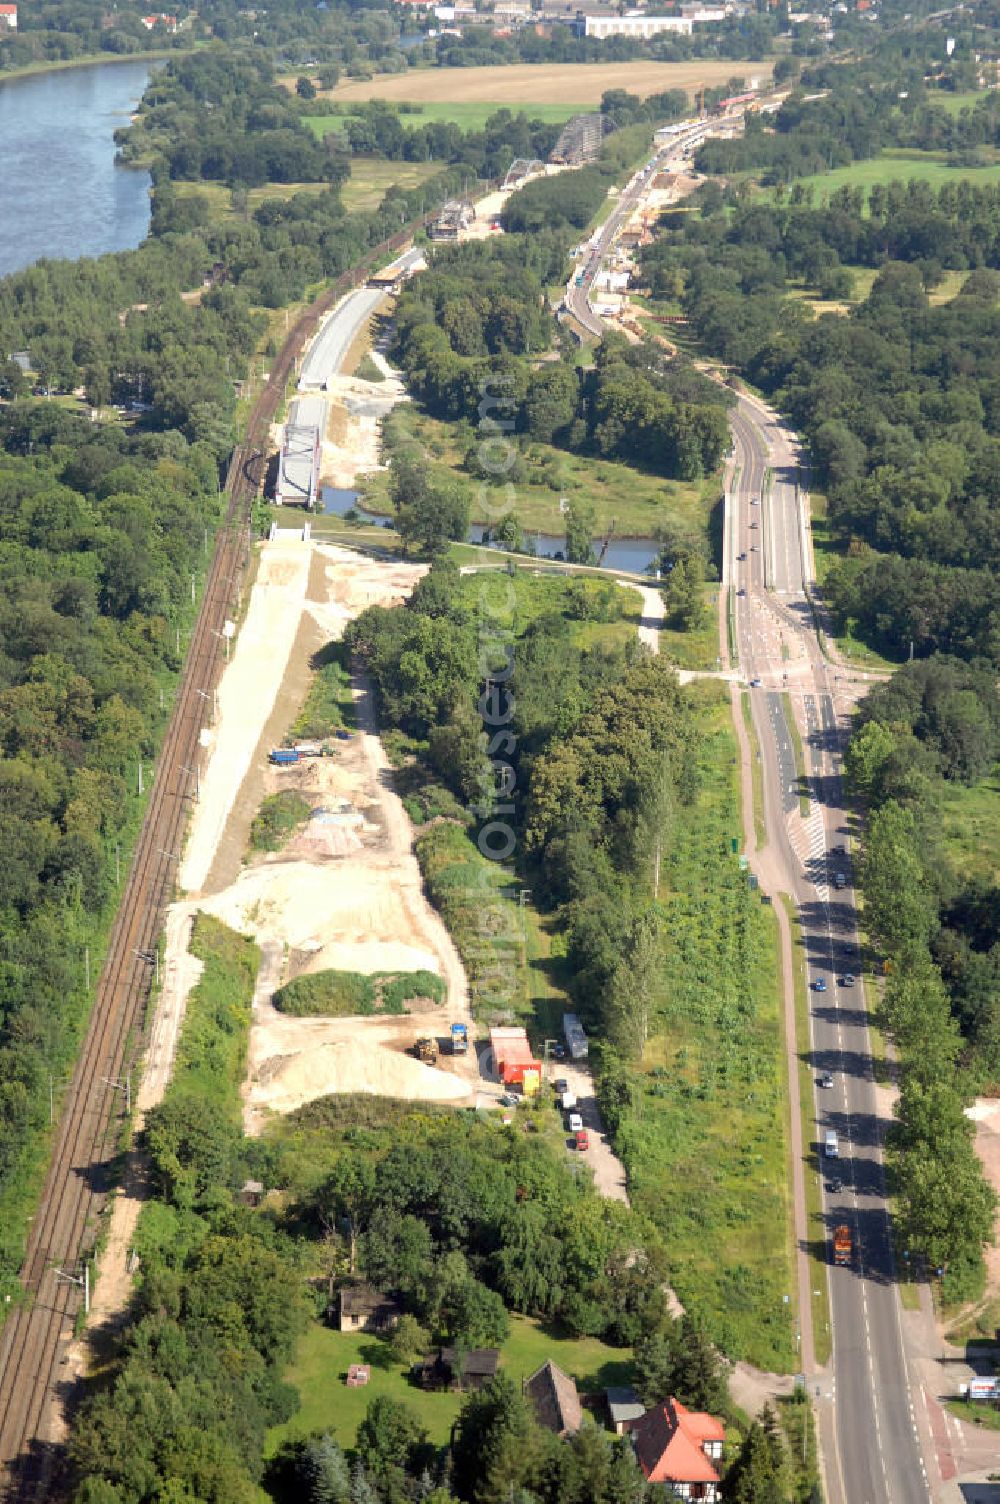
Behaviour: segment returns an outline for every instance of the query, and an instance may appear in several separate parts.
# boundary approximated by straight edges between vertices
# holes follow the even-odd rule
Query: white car
[[[578,1113],[573,1112],[568,1115],[567,1124],[567,1128],[568,1132],[573,1133],[580,1132],[583,1128],[582,1116]]]

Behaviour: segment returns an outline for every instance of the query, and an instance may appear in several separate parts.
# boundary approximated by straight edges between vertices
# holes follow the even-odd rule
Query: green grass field
[[[702,701],[697,750],[699,784],[695,796],[678,815],[676,832],[662,869],[660,899],[666,910],[666,958],[650,1037],[644,1055],[639,1106],[626,1118],[619,1140],[629,1171],[633,1207],[652,1218],[664,1236],[672,1282],[682,1302],[697,1309],[727,1351],[773,1371],[790,1371],[796,1363],[788,1165],[788,1104],[774,915],[749,888],[729,845],[742,831],[736,746],[727,694],[707,682],[690,691]]]
[[[326,1430],[345,1447],[353,1446],[357,1428],[373,1398],[384,1395],[409,1404],[435,1444],[446,1445],[463,1397],[457,1394],[426,1392],[411,1382],[405,1371],[393,1360],[387,1343],[372,1335],[342,1334],[316,1322],[307,1327],[285,1379],[299,1390],[303,1406],[290,1421],[269,1431],[266,1455],[273,1455],[284,1440]],[[511,1335],[502,1350],[501,1368],[517,1381],[529,1376],[550,1357],[575,1379],[583,1393],[599,1393],[606,1387],[628,1383],[630,1367],[627,1351],[612,1348],[593,1338],[572,1339],[552,1334],[538,1323],[525,1317],[513,1317]],[[348,1388],[344,1378],[351,1363],[371,1363],[371,1383],[360,1389]]]
[[[944,90],[935,90],[929,94],[928,101],[933,108],[939,109],[952,116],[957,116],[962,110],[972,108],[978,103],[987,97],[988,91],[980,90],[954,93]]]
[[[858,161],[832,171],[803,178],[798,181],[814,190],[817,204],[843,186],[858,187],[868,190],[874,185],[898,181],[918,180],[927,182],[936,188],[947,182],[955,182],[963,179],[982,184],[1000,183],[1000,163],[982,167],[952,167],[936,153],[910,152],[885,152],[873,159]]]
[[[352,161],[350,178],[342,185],[341,196],[345,208],[352,212],[375,210],[392,187],[405,192],[418,188],[441,170],[442,164],[438,162],[395,162],[360,157]]]
[[[451,102],[443,99],[435,102],[424,102],[398,115],[403,126],[413,128],[434,123],[454,123],[466,132],[479,132],[483,130],[488,119],[502,109],[510,109],[513,114],[525,114],[530,120],[556,124],[561,124],[576,114],[586,111],[590,107],[580,104],[521,104],[510,106],[497,101],[469,102]],[[304,122],[320,140],[332,131],[343,131],[345,123],[355,113],[348,110],[342,115],[308,115],[303,117]],[[442,164],[433,163],[434,170],[439,170]]]
[[[969,789],[953,784],[942,784],[940,792],[941,826],[949,856],[955,869],[964,879],[981,878],[992,884],[1000,883],[1000,767],[983,782]]]
[[[514,482],[514,511],[523,529],[561,535],[566,530],[559,499],[584,499],[594,506],[596,535],[601,537],[612,522],[617,537],[650,537],[665,521],[677,522],[702,531],[707,528],[710,512],[722,494],[719,475],[691,483],[665,480],[612,461],[583,457],[542,443],[532,443],[526,453],[528,472],[526,480]],[[481,485],[464,470],[462,449],[456,444],[454,427],[424,415],[413,405],[397,408],[392,418],[396,431],[409,437],[426,451],[440,480],[456,479],[469,490],[474,523],[487,520],[477,509]],[[388,479],[386,472],[378,472],[366,483],[366,505],[381,514],[393,511],[387,495]]]

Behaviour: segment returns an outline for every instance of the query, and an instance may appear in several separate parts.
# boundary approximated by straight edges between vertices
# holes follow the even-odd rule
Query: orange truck
[[[841,1224],[834,1228],[833,1240],[834,1264],[842,1266],[849,1266],[852,1262],[853,1247],[851,1233],[848,1224]]]

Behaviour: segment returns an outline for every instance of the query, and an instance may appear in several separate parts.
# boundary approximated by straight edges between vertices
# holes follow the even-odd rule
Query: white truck
[[[567,1048],[570,1058],[577,1061],[587,1059],[589,1051],[589,1044],[586,1034],[581,1025],[578,1016],[572,1013],[565,1013],[563,1019],[563,1030]]]

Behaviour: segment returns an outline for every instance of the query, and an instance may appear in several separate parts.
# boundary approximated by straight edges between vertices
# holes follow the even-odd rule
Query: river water
[[[146,236],[149,220],[149,175],[144,171],[115,165],[114,130],[128,122],[151,74],[149,62],[130,61],[91,65],[0,82],[0,141],[3,145],[3,169],[0,173],[0,276],[21,269],[40,258],[82,257],[135,247]]]

